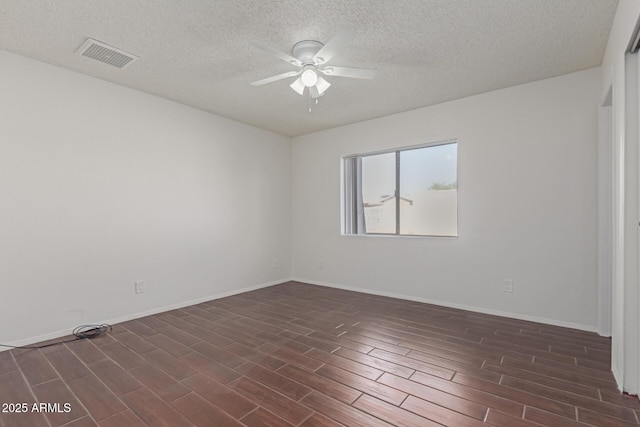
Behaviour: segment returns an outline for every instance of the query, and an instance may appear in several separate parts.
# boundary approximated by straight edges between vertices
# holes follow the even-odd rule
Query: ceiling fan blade
[[[252,85],[256,86],[260,86],[266,84],[283,79],[290,77],[293,77],[298,75],[302,72],[300,71],[290,71],[292,72],[288,72],[270,77],[249,83]]]
[[[337,34],[330,40],[314,55],[313,59],[315,63],[319,65],[327,62],[340,50],[349,44],[353,38],[353,36],[349,31],[343,30]]]
[[[348,67],[329,66],[319,70],[324,74],[331,76],[347,77],[351,78],[368,79],[373,79],[378,71],[374,69],[354,68]]]
[[[317,82],[315,86],[317,89],[319,96],[323,95],[326,90],[332,85],[320,76],[318,76],[318,78]]]
[[[297,92],[298,94],[303,95],[305,87],[306,87],[302,81],[300,77],[294,81],[290,86],[293,90]]]
[[[300,67],[302,64],[299,60],[289,55],[274,48],[263,42],[259,41],[252,41],[251,43],[253,46],[273,55],[293,65]]]

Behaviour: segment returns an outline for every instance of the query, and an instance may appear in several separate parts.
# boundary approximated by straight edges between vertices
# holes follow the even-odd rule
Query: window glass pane
[[[457,236],[457,143],[400,151],[400,234],[411,235]]]
[[[385,153],[387,154],[374,155],[362,157],[362,191],[366,233],[388,233],[395,234],[396,230],[395,191],[396,172],[395,171],[395,153]]]

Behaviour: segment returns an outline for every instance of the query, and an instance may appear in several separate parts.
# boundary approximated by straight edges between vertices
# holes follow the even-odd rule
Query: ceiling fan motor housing
[[[316,58],[315,62],[313,58],[320,49],[324,46],[321,42],[310,40],[306,40],[297,43],[293,46],[292,51],[293,56],[299,60],[305,65],[310,64],[316,65],[325,62],[320,58]]]

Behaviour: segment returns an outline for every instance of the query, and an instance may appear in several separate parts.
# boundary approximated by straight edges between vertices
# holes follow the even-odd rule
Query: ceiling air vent
[[[123,69],[139,58],[134,55],[114,47],[93,39],[87,39],[85,43],[76,51],[83,56],[111,65],[120,69]]]

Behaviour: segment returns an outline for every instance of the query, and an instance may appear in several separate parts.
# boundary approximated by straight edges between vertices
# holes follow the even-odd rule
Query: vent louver
[[[87,39],[85,43],[76,51],[83,56],[96,60],[115,67],[121,69],[125,68],[138,59],[138,57],[122,50],[93,39]]]

